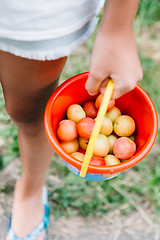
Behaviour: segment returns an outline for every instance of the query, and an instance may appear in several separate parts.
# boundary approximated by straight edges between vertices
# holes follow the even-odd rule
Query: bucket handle
[[[87,147],[85,155],[81,169],[79,176],[85,178],[86,173],[88,169],[89,163],[91,159],[93,152],[95,143],[101,128],[102,123],[105,116],[105,114],[107,111],[110,100],[111,99],[114,87],[114,83],[112,79],[111,78],[108,82],[103,98],[103,99],[98,112],[92,133]]]

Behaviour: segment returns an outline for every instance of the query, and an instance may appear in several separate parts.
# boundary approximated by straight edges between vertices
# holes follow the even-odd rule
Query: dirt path
[[[139,239],[148,240],[160,240],[160,231],[158,226],[154,225],[153,220],[152,210],[148,207],[145,209],[140,209],[137,211],[133,211],[130,216],[122,216],[119,209],[113,211],[106,215],[102,218],[86,218],[79,216],[73,216],[68,219],[62,216],[57,222],[52,214],[50,217],[49,239],[62,240],[68,239],[69,240],[121,240],[141,240]],[[14,159],[0,174],[0,189],[2,189],[8,185],[7,194],[0,192],[0,239],[5,240],[5,236],[7,229],[10,212],[12,203],[13,195],[13,187],[19,172],[19,159]]]
[[[145,29],[141,29],[143,30],[137,34],[137,39],[138,45],[141,51],[142,52],[148,57],[153,59],[157,62],[160,63],[160,28],[160,21],[152,25],[153,26],[147,29],[149,30]]]

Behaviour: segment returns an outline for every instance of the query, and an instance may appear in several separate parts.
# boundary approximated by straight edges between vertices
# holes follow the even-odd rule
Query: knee
[[[38,107],[33,104],[26,103],[24,104],[17,104],[13,102],[6,102],[5,106],[6,110],[6,111],[14,123],[19,127],[24,126],[37,124],[38,122],[43,121],[43,115],[44,109],[42,109]]]
[[[56,83],[54,82],[48,85],[47,86],[32,90],[31,92],[22,94],[17,92],[17,96],[12,94],[13,95],[5,94],[5,104],[6,110],[9,115],[13,121],[18,127],[23,126],[36,126],[36,124],[42,123],[44,118],[44,113],[45,107],[50,96],[55,88],[56,84],[57,86],[57,80]]]

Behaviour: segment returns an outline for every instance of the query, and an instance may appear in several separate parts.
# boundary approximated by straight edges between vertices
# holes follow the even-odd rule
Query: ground
[[[94,218],[93,217],[85,218],[81,216],[75,215],[69,218],[63,217],[56,221],[53,215],[50,216],[49,239],[52,240],[66,240],[64,239],[73,240],[114,240],[142,240],[160,240],[160,230],[158,226],[154,222],[154,218],[152,206],[146,204],[143,206],[138,206],[136,210],[132,211],[128,216],[123,216],[120,210],[122,209],[117,209],[110,212],[102,217],[98,217]],[[7,229],[12,202],[13,196],[13,187],[19,173],[20,162],[18,158],[16,158],[1,172],[0,177],[0,189],[3,189],[7,184],[8,188],[7,194],[2,192],[0,194],[0,239],[5,240],[5,236]],[[149,153],[151,158],[155,151],[159,151],[156,144],[155,145],[150,153]],[[59,181],[55,175],[54,179],[57,185]]]

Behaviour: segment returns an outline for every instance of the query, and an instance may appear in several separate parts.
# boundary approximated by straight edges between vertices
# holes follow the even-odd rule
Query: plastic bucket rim
[[[88,169],[88,173],[95,173],[99,174],[112,173],[120,172],[128,169],[134,166],[142,160],[148,153],[152,147],[156,139],[158,128],[158,118],[156,110],[154,105],[151,99],[147,93],[137,84],[135,88],[137,88],[145,98],[147,100],[149,108],[153,117],[153,131],[149,138],[142,149],[141,149],[139,153],[138,153],[127,161],[124,162],[118,165],[112,166],[104,166],[98,167],[93,165],[89,165]],[[84,72],[84,73],[79,74],[72,77],[67,80],[60,85],[52,94],[50,98],[47,103],[44,116],[44,122],[46,133],[51,144],[55,151],[62,159],[70,164],[80,170],[82,165],[82,162],[72,157],[62,149],[57,138],[54,133],[51,126],[52,126],[50,115],[53,103],[66,86],[67,85],[68,86],[81,78],[87,78],[88,76],[88,72]]]

